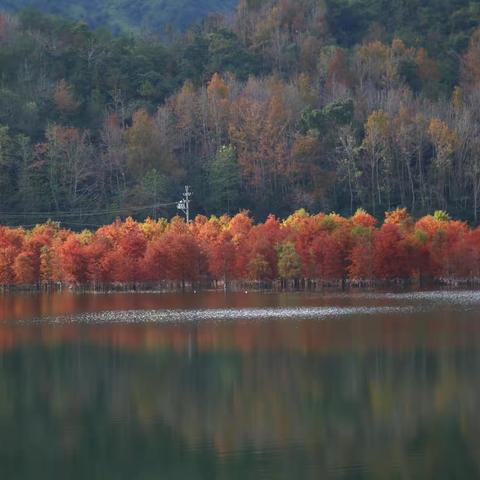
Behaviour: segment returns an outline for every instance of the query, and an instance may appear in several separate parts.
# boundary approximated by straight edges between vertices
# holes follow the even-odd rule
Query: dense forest
[[[57,15],[72,20],[83,21],[92,27],[104,27],[116,33],[140,32],[145,30],[164,34],[174,31],[181,31],[210,14],[218,13],[227,14],[233,11],[237,1],[231,0],[107,0],[0,0],[0,9],[13,13],[17,13],[28,8],[40,12]]]
[[[17,16],[0,15],[0,223],[29,226],[52,218],[73,229],[113,222],[116,217],[170,217],[176,212],[174,202],[185,184],[192,185],[194,213],[219,215],[249,209],[258,221],[269,213],[284,216],[301,207],[313,211],[334,211],[350,217],[361,206],[377,217],[397,207],[406,207],[417,217],[439,209],[473,222],[478,220],[480,183],[480,1],[284,0],[241,0],[232,16],[213,15],[183,34],[118,34],[26,10]]]
[[[360,209],[352,217],[346,218],[336,214],[310,215],[301,209],[282,221],[270,215],[264,223],[255,224],[245,211],[232,216],[209,217],[199,215],[189,224],[177,216],[169,222],[163,219],[137,222],[131,218],[103,226],[95,231],[87,230],[77,233],[61,228],[56,222],[49,222],[29,230],[17,227],[0,227],[0,286],[53,287],[63,286],[99,289],[110,288],[115,284],[124,288],[157,288],[165,289],[211,287],[237,287],[245,282],[268,287],[314,288],[326,286],[371,286],[380,282],[423,285],[428,282],[476,284],[480,278],[480,228],[471,229],[463,222],[452,220],[443,210],[414,221],[404,208],[386,213],[384,223],[380,227],[373,216]]]

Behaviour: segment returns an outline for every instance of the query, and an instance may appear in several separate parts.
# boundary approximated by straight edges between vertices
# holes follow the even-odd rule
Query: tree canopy
[[[27,10],[15,16],[0,14],[0,223],[26,226],[53,218],[73,228],[111,223],[117,215],[172,216],[172,205],[185,184],[192,185],[194,212],[209,215],[250,209],[257,218],[271,213],[284,216],[301,207],[350,215],[360,206],[375,214],[398,207],[407,207],[416,215],[444,209],[469,221],[478,222],[480,183],[480,94],[479,1],[403,2],[323,0],[240,0],[231,16],[210,16],[181,34],[164,35],[144,28],[141,34],[122,34]]]

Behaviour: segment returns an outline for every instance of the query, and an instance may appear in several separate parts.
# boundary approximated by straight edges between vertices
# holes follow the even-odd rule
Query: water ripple
[[[476,309],[480,304],[480,291],[426,291],[422,292],[380,293],[374,292],[355,294],[348,297],[355,305],[293,306],[214,308],[158,309],[140,309],[110,310],[41,316],[26,320],[17,320],[14,324],[153,324],[160,324],[211,321],[217,322],[232,321],[291,320],[313,319],[318,320],[340,317],[386,315],[408,315],[419,313],[430,312],[435,309],[442,310],[446,308],[465,311]],[[372,305],[371,299],[380,304],[377,300],[383,300],[384,305]],[[326,300],[333,300],[329,296]]]
[[[380,307],[357,306],[353,307],[331,307],[267,308],[217,309],[182,310],[139,310],[107,311],[37,318],[26,322],[58,324],[80,323],[95,324],[110,324],[114,323],[135,324],[159,323],[157,324],[208,321],[264,320],[271,319],[325,319],[335,317],[342,317],[355,315],[406,314],[418,312],[420,308],[412,306],[386,306]]]

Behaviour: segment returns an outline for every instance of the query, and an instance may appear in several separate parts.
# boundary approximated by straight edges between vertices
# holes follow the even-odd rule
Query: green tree
[[[134,190],[132,201],[139,205],[151,205],[151,214],[154,219],[158,218],[159,212],[165,213],[159,203],[165,201],[167,190],[167,179],[164,175],[160,173],[154,168],[146,173],[140,181]],[[147,212],[142,211],[142,215]]]
[[[12,199],[14,198],[15,188],[15,159],[13,153],[13,143],[9,133],[9,128],[6,126],[0,126],[0,200],[1,210],[6,210],[12,206]]]
[[[339,125],[346,125],[351,123],[353,119],[354,111],[354,104],[352,98],[341,98],[337,100],[328,104],[323,108],[322,112],[326,122],[330,124]]]
[[[249,75],[259,73],[261,64],[260,59],[244,47],[236,35],[231,31],[227,29],[222,29],[213,33],[208,36],[209,46],[209,57],[208,72],[210,75],[216,72],[230,72],[242,79],[247,79]]]
[[[239,199],[240,191],[240,173],[236,158],[235,148],[232,145],[220,147],[215,155],[208,164],[208,182],[210,189],[210,204],[212,209],[217,213],[229,212],[236,206]]]
[[[278,270],[279,274],[282,279],[295,279],[300,277],[302,272],[301,267],[301,261],[293,243],[288,241],[282,243],[278,245],[277,249],[278,259]]]

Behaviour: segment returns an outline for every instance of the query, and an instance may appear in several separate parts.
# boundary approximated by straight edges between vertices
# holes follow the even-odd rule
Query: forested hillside
[[[408,208],[416,217],[440,208],[476,223],[480,197],[480,1],[282,0],[241,0],[233,18],[211,17],[182,35],[172,35],[167,42],[152,35],[123,36],[27,11],[15,17],[5,14],[0,17],[0,223],[31,224],[53,218],[73,228],[101,224],[128,213],[139,217],[175,214],[175,208],[159,206],[177,200],[184,183],[192,185],[194,213],[215,214],[250,209],[257,219],[271,212],[283,216],[302,206],[311,211],[335,211],[349,216],[360,206],[377,216],[398,206]]]
[[[183,30],[210,14],[232,12],[238,0],[136,0],[132,1],[120,0],[0,0],[0,9],[14,13],[22,11],[28,8],[46,14],[53,14],[77,21],[83,21],[92,27],[104,27],[116,33],[139,32],[148,32],[165,33],[171,30]]]

